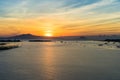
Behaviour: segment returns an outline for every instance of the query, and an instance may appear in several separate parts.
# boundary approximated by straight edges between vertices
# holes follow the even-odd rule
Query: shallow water
[[[37,43],[31,42],[24,42],[20,43],[22,47],[18,48],[4,51],[0,51],[0,80],[120,80],[120,49],[114,48],[116,47],[102,46],[97,46],[102,42],[88,41],[66,41],[62,43],[58,42],[41,43],[35,42]]]

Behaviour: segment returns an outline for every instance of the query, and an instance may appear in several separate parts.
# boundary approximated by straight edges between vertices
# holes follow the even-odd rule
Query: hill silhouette
[[[10,37],[2,38],[5,39],[41,39],[45,38],[41,36],[37,36],[30,34],[23,34],[19,35]]]
[[[113,39],[120,39],[120,35],[113,35],[99,36],[67,36],[53,37],[48,37],[42,36],[38,36],[31,34],[23,34],[19,35],[10,37],[3,37],[5,38],[1,37],[0,39],[15,39],[22,40],[26,39],[24,40],[37,39],[49,39],[62,40],[100,40]]]

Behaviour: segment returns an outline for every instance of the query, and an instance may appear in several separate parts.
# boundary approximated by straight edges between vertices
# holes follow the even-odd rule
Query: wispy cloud
[[[118,0],[5,0],[1,0],[0,3],[0,24],[2,24],[0,27],[2,27],[2,31],[4,29],[3,26],[8,26],[9,30],[10,29],[8,25],[15,26],[13,27],[17,30],[18,29],[17,27],[19,26],[19,31],[24,32],[26,32],[21,28],[29,28],[25,26],[31,26],[32,29],[39,32],[38,28],[41,31],[43,31],[48,28],[50,29],[50,28],[55,31],[59,29],[59,30],[64,29],[64,31],[67,31],[72,34],[78,35],[86,33],[91,33],[91,35],[93,30],[95,34],[99,33],[96,31],[99,30],[104,31],[100,33],[102,33],[106,31],[106,33],[108,32],[115,33],[115,29],[119,29],[120,13],[119,6],[120,8],[120,1]],[[46,28],[45,24],[50,24],[53,26],[47,26]],[[113,28],[113,32],[112,30]],[[30,23],[32,24],[29,24]]]

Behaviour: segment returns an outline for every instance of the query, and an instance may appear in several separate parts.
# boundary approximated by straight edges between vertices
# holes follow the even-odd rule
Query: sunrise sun
[[[52,37],[53,36],[52,33],[46,33],[45,36],[48,37]]]

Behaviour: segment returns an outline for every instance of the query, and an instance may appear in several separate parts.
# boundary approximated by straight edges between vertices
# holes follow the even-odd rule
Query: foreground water
[[[23,45],[19,48],[4,51],[0,51],[0,80],[120,80],[120,49],[117,48],[113,46],[114,47],[108,46],[98,46],[99,42],[100,43],[102,42],[84,41],[78,41],[80,42],[72,41],[67,41],[63,43],[57,42],[41,43],[23,42],[19,44]]]

